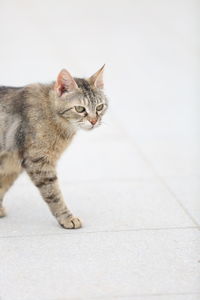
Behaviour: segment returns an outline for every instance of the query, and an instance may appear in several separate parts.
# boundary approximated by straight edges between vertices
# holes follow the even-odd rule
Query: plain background
[[[0,55],[0,84],[20,86],[32,82],[48,82],[54,80],[61,68],[66,67],[74,76],[89,76],[106,62],[106,72],[105,76],[106,90],[110,100],[111,108],[126,125],[129,132],[135,137],[142,134],[151,136],[162,131],[162,136],[166,138],[171,135],[188,139],[188,144],[198,142],[198,127],[199,103],[198,99],[199,35],[199,1],[191,0],[161,1],[163,0],[141,1],[130,0],[118,1],[82,1],[78,0],[70,1],[5,1],[1,0],[0,15],[1,20],[0,33],[1,40]],[[150,114],[157,111],[156,115]]]
[[[184,174],[185,167],[191,169],[191,175],[199,168],[198,162],[199,144],[199,129],[198,118],[200,109],[199,100],[199,1],[191,0],[161,1],[163,0],[141,1],[130,0],[118,1],[50,1],[9,1],[1,1],[0,12],[1,25],[0,30],[1,43],[0,52],[0,82],[4,85],[14,85],[18,86],[34,82],[48,82],[56,79],[58,73],[64,66],[75,76],[90,76],[106,62],[105,80],[106,92],[110,100],[110,112],[115,114],[128,135],[132,136],[135,142],[139,144],[145,154],[150,150],[157,156],[158,164],[165,164],[168,168],[167,174]],[[185,161],[189,154],[190,162]]]
[[[0,30],[1,41],[0,56],[0,83],[7,85],[21,85],[39,81],[46,82],[54,80],[61,68],[65,67],[75,76],[89,76],[106,62],[106,82],[107,90],[112,106],[112,110],[116,110],[121,118],[130,121],[130,127],[136,127],[141,128],[141,124],[134,118],[140,108],[145,105],[147,110],[145,121],[150,123],[155,122],[155,131],[162,127],[163,133],[170,128],[172,133],[177,130],[178,134],[188,134],[194,137],[197,129],[198,76],[199,26],[199,1],[165,1],[159,0],[143,1],[79,1],[6,1],[2,0],[0,10],[1,25]],[[148,110],[155,109],[157,105],[162,108],[157,116],[157,120],[148,119]],[[188,129],[186,123],[192,123]],[[143,121],[140,114],[139,120]]]
[[[74,232],[61,230],[40,198],[39,194],[27,178],[22,176],[7,195],[6,203],[8,217],[0,220],[0,296],[4,300],[44,300],[99,299],[198,300],[200,291],[199,252],[199,228],[200,220],[199,197],[200,193],[199,96],[199,0],[189,0],[83,0],[42,0],[27,1],[19,0],[0,0],[0,84],[19,86],[34,82],[49,82],[55,79],[61,68],[66,68],[76,77],[89,77],[105,63],[105,89],[110,105],[102,127],[91,132],[80,132],[68,151],[63,156],[59,164],[59,174],[62,189],[72,211],[84,220],[84,228]]]

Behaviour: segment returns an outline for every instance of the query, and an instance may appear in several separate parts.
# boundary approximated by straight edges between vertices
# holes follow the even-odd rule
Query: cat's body
[[[102,89],[103,85],[102,76],[103,68],[87,80],[83,79],[73,79],[69,73],[65,70],[61,71],[56,82],[48,85],[40,84],[34,84],[19,88],[7,87],[0,87],[0,216],[4,216],[5,212],[2,204],[5,193],[23,170],[27,172],[34,183],[39,189],[42,196],[48,205],[52,213],[64,228],[79,228],[81,224],[79,219],[74,217],[66,206],[59,188],[56,172],[56,162],[62,153],[70,143],[74,136],[78,128],[90,129],[99,124],[101,118],[107,107],[107,101]]]

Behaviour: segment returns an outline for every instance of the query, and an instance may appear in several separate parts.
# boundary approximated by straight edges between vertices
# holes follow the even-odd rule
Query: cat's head
[[[76,128],[80,128],[88,130],[96,127],[101,124],[101,120],[108,106],[107,99],[103,91],[103,76],[104,66],[88,79],[77,78],[73,78],[67,70],[63,69],[59,74],[55,83],[54,88],[54,92],[56,96],[57,110],[60,117],[69,122]]]

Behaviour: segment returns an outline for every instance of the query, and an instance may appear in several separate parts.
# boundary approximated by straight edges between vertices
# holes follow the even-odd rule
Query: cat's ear
[[[103,89],[104,85],[103,78],[103,74],[105,65],[104,63],[103,67],[102,67],[94,74],[88,79],[91,85],[95,86],[97,88]]]
[[[77,84],[71,75],[66,69],[62,69],[59,74],[57,78],[56,82],[54,86],[54,91],[55,89],[57,93],[59,97],[60,96],[65,92],[71,92],[79,88]]]

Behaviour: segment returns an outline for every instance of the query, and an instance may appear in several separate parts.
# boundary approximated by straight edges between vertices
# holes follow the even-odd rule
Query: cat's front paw
[[[68,216],[64,217],[59,220],[58,220],[60,225],[64,228],[67,229],[77,229],[81,227],[82,227],[82,225],[80,219],[76,217],[72,216]]]
[[[2,207],[0,207],[0,218],[6,216],[6,213],[4,208]]]

